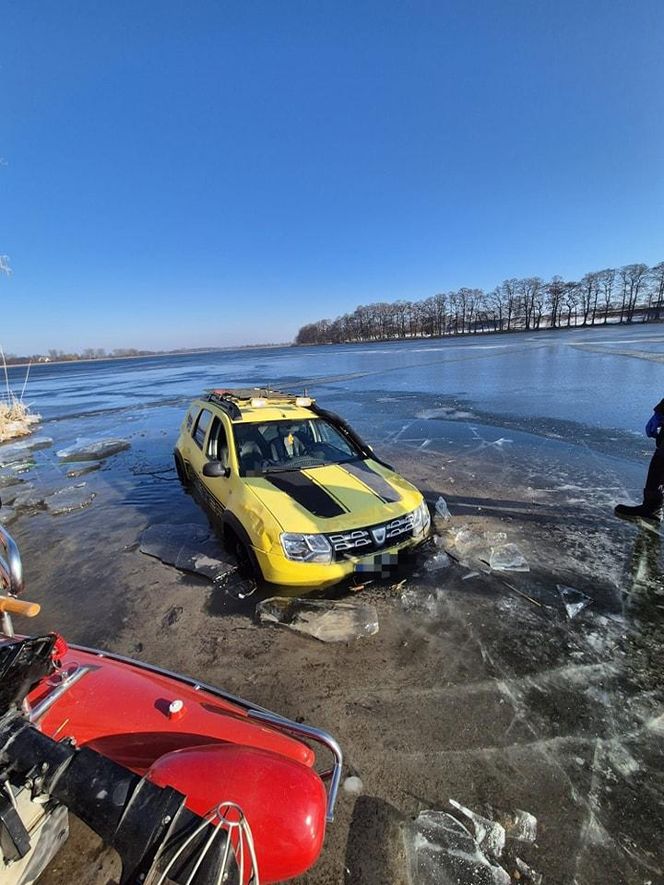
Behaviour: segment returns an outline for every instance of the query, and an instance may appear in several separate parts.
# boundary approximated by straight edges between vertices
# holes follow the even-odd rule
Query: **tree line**
[[[360,305],[352,313],[307,324],[298,331],[295,341],[299,345],[450,336],[473,333],[508,332],[563,328],[613,323],[647,322],[661,320],[664,312],[664,261],[652,267],[641,263],[587,273],[579,281],[567,281],[556,275],[548,283],[539,277],[514,278],[506,280],[490,292],[468,288],[440,293],[419,301],[403,300]]]

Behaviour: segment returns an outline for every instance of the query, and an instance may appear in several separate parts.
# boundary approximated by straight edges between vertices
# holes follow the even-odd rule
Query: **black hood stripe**
[[[401,497],[383,477],[372,469],[365,460],[358,460],[360,461],[346,462],[341,465],[345,470],[364,484],[385,503],[396,503],[400,501]]]
[[[293,470],[283,473],[267,474],[264,478],[274,486],[287,494],[299,504],[315,516],[326,518],[332,518],[348,512],[337,500],[323,488],[302,472]]]

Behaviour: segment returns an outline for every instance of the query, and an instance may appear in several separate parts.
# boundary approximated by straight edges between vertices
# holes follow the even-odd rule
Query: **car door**
[[[200,475],[201,481],[209,497],[211,506],[219,512],[219,504],[224,510],[228,505],[232,489],[231,457],[230,459],[229,445],[230,427],[228,427],[226,418],[222,415],[214,414],[207,422],[205,433],[202,439],[202,463]],[[204,476],[202,471],[203,465],[207,462],[218,462],[227,469],[229,475],[213,477]],[[198,443],[195,437],[194,441]]]

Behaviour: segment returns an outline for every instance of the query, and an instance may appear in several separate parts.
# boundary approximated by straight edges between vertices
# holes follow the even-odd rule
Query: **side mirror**
[[[209,478],[218,478],[222,477],[227,478],[230,476],[230,467],[225,467],[219,460],[213,460],[204,464],[203,469],[203,475]]]

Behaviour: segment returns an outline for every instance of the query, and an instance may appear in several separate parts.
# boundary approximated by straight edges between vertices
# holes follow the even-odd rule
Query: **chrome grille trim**
[[[335,554],[343,554],[351,551],[366,552],[372,549],[384,549],[391,542],[398,543],[413,531],[415,516],[414,512],[411,512],[385,523],[374,524],[365,528],[356,529],[345,532],[339,532],[331,533],[326,536],[333,547]],[[372,530],[385,528],[385,542],[380,545],[376,544],[371,534]]]

